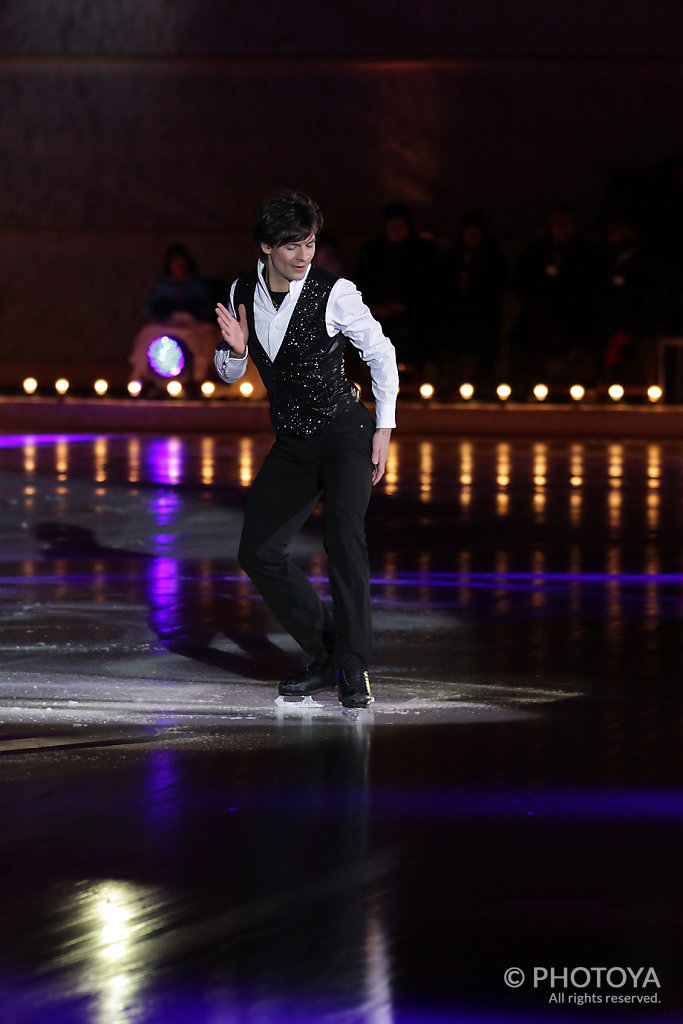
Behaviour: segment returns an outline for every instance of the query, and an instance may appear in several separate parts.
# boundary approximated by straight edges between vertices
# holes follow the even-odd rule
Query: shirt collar
[[[312,265],[310,263],[306,269],[306,273],[303,279],[297,280],[290,282],[289,293],[293,301],[296,301],[307,279]],[[260,288],[265,297],[269,296],[267,285],[265,279],[265,262],[259,259],[257,266],[258,283]]]

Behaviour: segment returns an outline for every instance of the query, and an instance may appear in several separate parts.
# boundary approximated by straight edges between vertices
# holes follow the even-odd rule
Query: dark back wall
[[[213,0],[6,0],[0,12],[0,342],[3,362],[124,363],[147,290],[156,278],[166,243],[179,239],[191,248],[204,274],[227,279],[253,261],[249,230],[261,198],[276,187],[293,186],[311,192],[323,205],[330,230],[341,238],[349,267],[362,239],[374,233],[382,204],[397,197],[412,204],[421,228],[445,243],[463,210],[481,206],[512,251],[535,232],[553,201],[574,201],[589,227],[594,224],[609,172],[616,166],[646,167],[682,148],[678,124],[683,102],[683,5],[675,0],[569,0],[551,5],[545,0],[390,0],[327,2],[303,0],[294,7],[269,0],[248,4]]]

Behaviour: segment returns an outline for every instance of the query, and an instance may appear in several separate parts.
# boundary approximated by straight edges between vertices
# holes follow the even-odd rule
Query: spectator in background
[[[487,220],[481,212],[470,212],[461,219],[456,245],[444,254],[440,278],[444,286],[440,291],[444,301],[441,311],[440,337],[442,348],[438,358],[440,379],[445,382],[445,390],[451,392],[456,383],[455,375],[474,376],[478,391],[492,390],[494,370],[499,350],[503,300],[506,288],[507,262],[494,238],[489,232]],[[450,392],[442,397],[451,397]]]
[[[410,209],[405,203],[395,202],[385,207],[382,216],[382,228],[380,234],[362,247],[355,270],[354,279],[373,315],[380,323],[385,334],[390,337],[397,351],[399,363],[420,368],[436,351],[436,291],[435,284],[438,267],[438,250],[434,243],[422,238],[416,231]]]
[[[512,358],[519,368],[525,387],[539,380],[567,383],[571,380],[593,383],[597,363],[597,304],[600,279],[600,265],[597,247],[585,239],[579,230],[576,213],[570,207],[558,206],[552,211],[545,234],[524,252],[512,277],[512,288],[520,303],[520,310],[511,341]]]
[[[147,353],[150,343],[160,335],[167,334],[182,344],[187,360],[184,375],[184,385],[190,394],[196,392],[200,384],[212,374],[214,351],[221,334],[215,325],[213,292],[210,282],[199,273],[193,260],[185,246],[175,242],[167,248],[161,275],[150,292],[143,308],[148,321],[137,333],[129,359],[132,379],[142,381],[146,391],[164,393],[166,381],[158,376],[149,364]]]
[[[211,287],[208,281],[198,273],[195,263],[185,247],[178,243],[173,243],[166,251],[162,272],[147,298],[144,308],[145,315],[151,320],[162,323],[175,313],[180,312],[190,314],[198,320],[213,323],[215,318],[213,297]]]
[[[606,232],[603,277],[600,298],[600,317],[602,352],[602,374],[606,381],[642,385],[652,383],[656,378],[657,339],[661,333],[665,313],[666,297],[665,281],[641,243],[638,231],[631,223],[619,220],[609,224]]]

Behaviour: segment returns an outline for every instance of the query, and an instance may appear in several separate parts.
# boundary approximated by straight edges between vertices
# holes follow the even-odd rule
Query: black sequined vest
[[[342,355],[348,339],[340,332],[331,338],[326,331],[325,314],[328,299],[336,279],[325,271],[311,267],[296,304],[277,355],[272,361],[257,337],[254,319],[254,294],[258,279],[256,269],[238,279],[233,300],[235,310],[243,303],[247,313],[249,332],[248,349],[268,393],[271,421],[275,432],[301,437],[308,437],[323,430],[339,416],[356,405],[359,399],[359,391],[346,375]]]

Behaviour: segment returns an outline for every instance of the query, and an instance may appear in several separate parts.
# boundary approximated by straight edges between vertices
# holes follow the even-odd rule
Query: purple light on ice
[[[185,359],[181,345],[174,339],[169,336],[164,335],[156,338],[149,345],[147,355],[150,366],[158,375],[167,378],[173,378],[181,372],[185,363]]]

